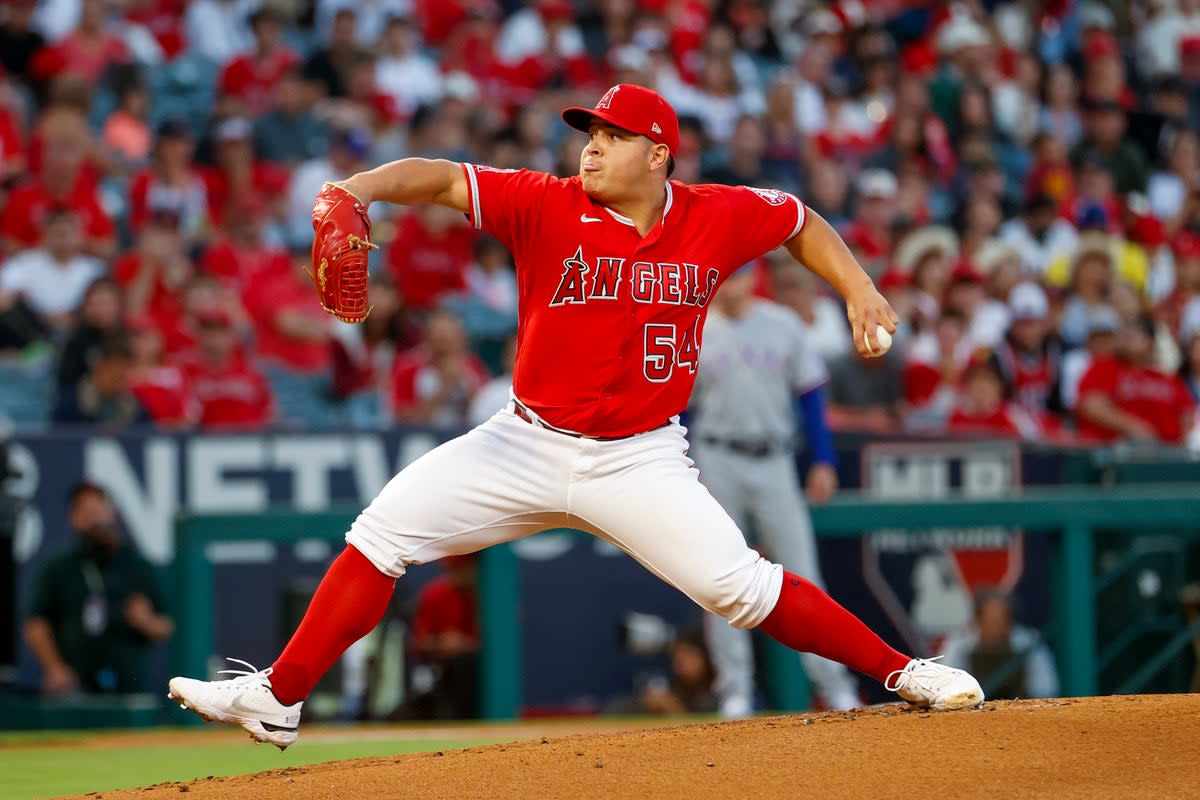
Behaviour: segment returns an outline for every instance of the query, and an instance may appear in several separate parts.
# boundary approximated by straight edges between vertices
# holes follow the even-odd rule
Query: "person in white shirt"
[[[379,53],[375,67],[375,81],[378,89],[394,98],[398,110],[405,115],[411,115],[419,106],[435,104],[442,97],[444,89],[442,76],[435,61],[422,53],[419,48],[419,33],[412,20],[398,15],[388,21],[378,44]]]
[[[1200,140],[1194,132],[1187,130],[1179,130],[1170,142],[1165,168],[1156,172],[1150,177],[1147,187],[1147,195],[1150,208],[1154,216],[1166,223],[1168,230],[1174,230],[1182,225],[1189,210],[1188,199],[1200,186],[1196,176],[1200,171]]]
[[[1039,280],[1055,260],[1071,253],[1075,249],[1079,236],[1071,224],[1058,216],[1057,203],[1046,195],[1036,195],[1029,200],[1020,215],[1004,223],[998,231],[998,237],[1001,241],[1014,247],[1020,252],[1022,268],[1029,275]]]
[[[79,218],[70,210],[53,210],[47,215],[41,248],[22,251],[0,266],[0,314],[23,302],[53,333],[63,332],[69,327],[89,285],[104,273],[104,264],[99,260],[81,253],[83,235]]]
[[[197,53],[222,67],[235,57],[252,49],[253,39],[248,21],[249,15],[261,4],[256,0],[194,0],[188,4],[185,14],[185,28],[189,51]]]

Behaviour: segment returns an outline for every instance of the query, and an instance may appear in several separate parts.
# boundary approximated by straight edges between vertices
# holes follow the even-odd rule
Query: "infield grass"
[[[203,736],[192,742],[168,743],[175,731],[164,731],[165,744],[154,745],[153,734],[139,734],[127,747],[110,744],[96,746],[89,735],[74,733],[0,737],[0,800],[29,800],[150,785],[167,781],[185,781],[212,776],[231,776],[327,761],[453,749],[510,741],[516,737],[457,739],[432,739],[421,735],[405,737],[400,731],[393,739],[377,735],[357,741],[350,730],[336,741],[300,741],[282,753],[272,746],[252,744],[248,738],[226,730],[217,735]]]

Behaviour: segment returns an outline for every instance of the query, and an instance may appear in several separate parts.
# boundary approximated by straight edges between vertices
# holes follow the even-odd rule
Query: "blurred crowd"
[[[381,250],[372,255],[371,317],[360,327],[335,322],[320,309],[308,275],[312,200],[322,183],[400,156],[419,155],[574,175],[583,139],[557,119],[565,104],[591,105],[609,84],[634,81],[662,91],[682,117],[676,180],[772,186],[793,192],[834,224],[905,320],[889,355],[868,362],[854,354],[842,308],[827,287],[785,257],[758,264],[759,292],[795,309],[830,368],[831,421],[836,427],[881,432],[943,430],[1085,443],[1133,439],[1182,445],[1193,430],[1200,374],[1200,0],[998,2],[739,0],[6,0],[0,14],[0,365],[49,365],[54,421],[217,428],[295,425],[465,424],[498,408],[511,366],[517,295],[510,255],[451,210],[372,207]]]

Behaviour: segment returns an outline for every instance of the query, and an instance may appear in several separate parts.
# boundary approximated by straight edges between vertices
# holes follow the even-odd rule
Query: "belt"
[[[624,436],[594,436],[558,428],[551,425],[536,417],[525,407],[520,402],[514,401],[513,406],[513,412],[516,417],[532,425],[575,438],[602,441],[615,441],[629,438],[639,434],[632,434]],[[656,430],[671,424],[669,419],[662,423],[649,430]]]
[[[717,437],[704,436],[700,441],[707,445],[723,448],[733,452],[753,458],[764,458],[773,454],[785,452],[791,448],[787,444],[765,440],[722,439]]]

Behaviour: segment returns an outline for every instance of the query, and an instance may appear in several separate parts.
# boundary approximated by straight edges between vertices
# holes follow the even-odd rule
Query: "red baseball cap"
[[[1175,241],[1173,243],[1173,249],[1175,257],[1181,259],[1191,259],[1200,258],[1200,236],[1188,231],[1183,231],[1176,235]]]
[[[675,110],[660,94],[648,88],[634,84],[618,84],[607,91],[593,109],[571,107],[562,111],[562,118],[569,126],[586,133],[593,120],[598,119],[633,133],[645,136],[655,143],[665,144],[674,156],[679,148],[679,126]]]

